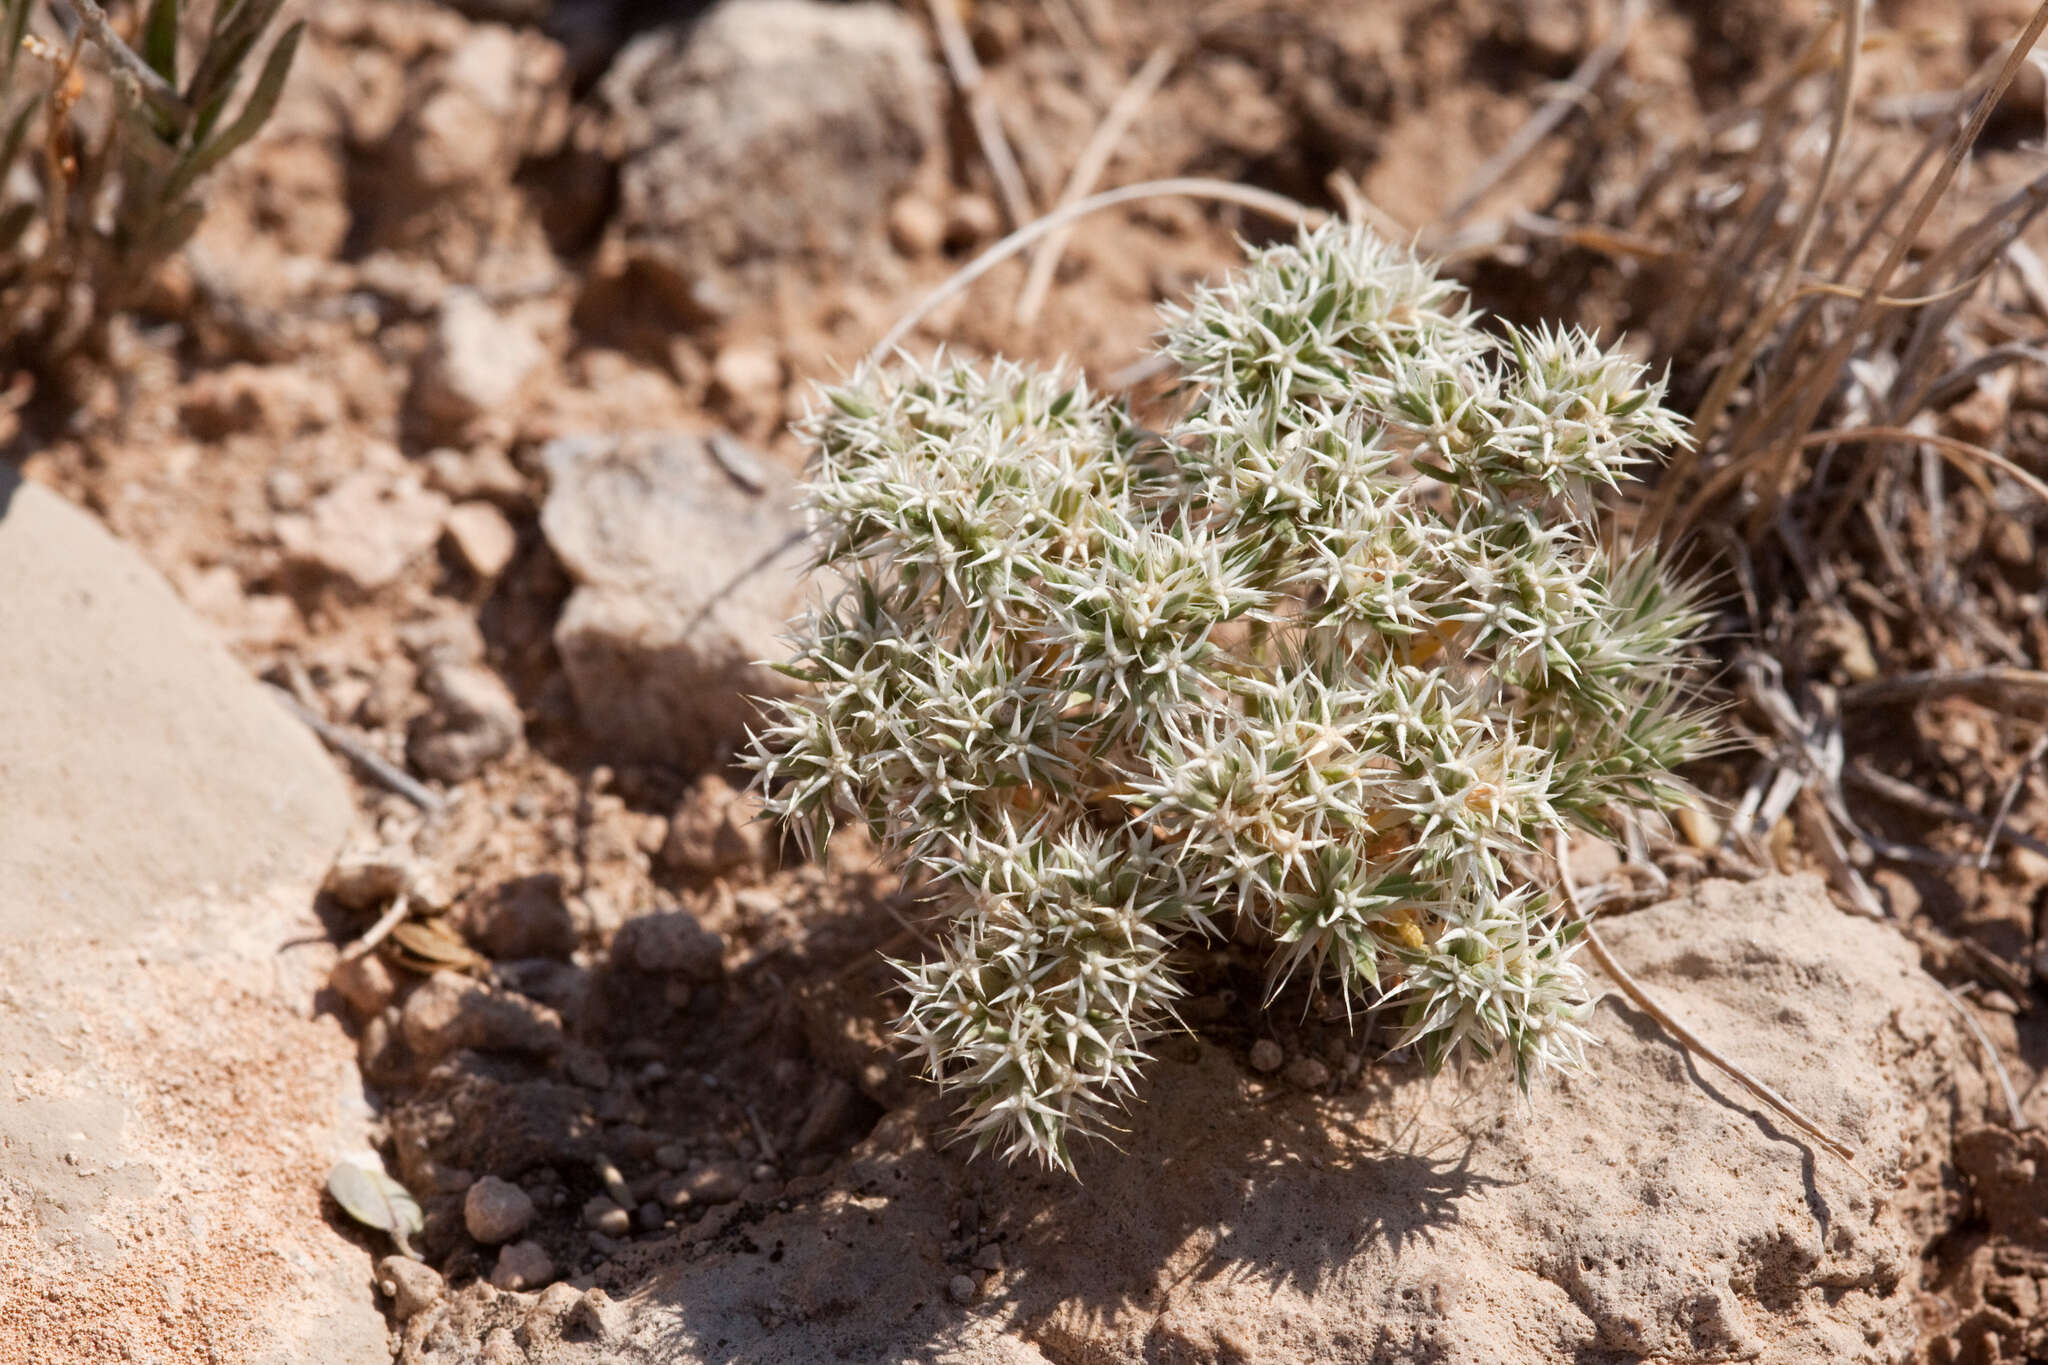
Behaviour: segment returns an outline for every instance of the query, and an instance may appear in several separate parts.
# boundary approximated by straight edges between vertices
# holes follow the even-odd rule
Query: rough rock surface
[[[408,733],[408,757],[426,775],[453,784],[473,779],[486,765],[512,751],[523,737],[523,719],[515,696],[497,675],[479,666],[436,661],[425,668],[420,685],[432,702],[432,710],[415,720]]]
[[[407,476],[389,480],[376,471],[364,470],[348,476],[314,502],[308,512],[282,515],[275,522],[276,535],[290,560],[338,579],[358,592],[368,593],[389,585],[439,538],[450,506],[446,498]]]
[[[0,469],[0,869],[0,1361],[211,1360],[226,1365],[379,1365],[388,1359],[385,1323],[371,1296],[371,1255],[324,1220],[321,1181],[336,1157],[367,1145],[350,1044],[333,1019],[312,1017],[310,1003],[334,955],[309,907],[352,816],[340,774],[315,742],[245,675],[146,565],[83,512]]]
[[[691,306],[717,312],[771,267],[795,260],[844,261],[865,243],[879,240],[888,205],[938,138],[938,83],[918,27],[895,7],[872,3],[826,4],[803,0],[727,0],[696,24],[678,24],[642,35],[622,52],[601,87],[626,150],[617,220],[628,257]]]
[[[619,438],[571,437],[550,442],[542,454],[551,481],[541,524],[551,547],[579,585],[558,620],[555,637],[583,722],[614,757],[671,762],[686,768],[701,768],[731,748],[755,714],[748,697],[785,694],[789,680],[757,663],[787,654],[780,637],[798,601],[805,555],[793,481],[766,463],[748,469],[746,481],[728,471],[703,438],[675,433],[640,433]]]
[[[546,350],[525,325],[497,313],[471,289],[450,289],[441,304],[431,344],[421,358],[416,381],[416,398],[427,417],[452,428],[513,403],[529,376],[548,359]]]
[[[933,1108],[890,1114],[810,1205],[782,1214],[752,1197],[680,1232],[685,1244],[719,1237],[702,1257],[650,1252],[630,1306],[598,1346],[555,1333],[532,1298],[462,1299],[447,1310],[478,1338],[515,1327],[550,1361],[763,1361],[1128,1362],[1174,1360],[1437,1362],[1893,1362],[1913,1357],[1915,1248],[1933,1229],[1930,1212],[1897,1186],[1945,1161],[1959,1076],[1972,1074],[1947,1007],[1896,933],[1837,912],[1812,878],[1726,884],[1611,922],[1606,939],[1651,992],[1850,1142],[1875,1188],[1798,1140],[1724,1077],[1698,1071],[1652,1021],[1616,1001],[1600,1006],[1594,1074],[1543,1086],[1525,1107],[1497,1071],[1428,1082],[1397,1068],[1361,1093],[1322,1098],[1254,1077],[1238,1059],[1192,1041],[1160,1061],[1118,1153],[1098,1144],[1080,1153],[1080,1181],[978,1162],[937,1144]]]

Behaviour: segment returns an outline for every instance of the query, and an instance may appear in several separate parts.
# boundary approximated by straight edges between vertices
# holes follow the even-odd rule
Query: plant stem
[[[60,0],[80,21],[91,38],[106,54],[118,73],[134,81],[143,95],[162,112],[175,119],[181,130],[189,120],[192,111],[172,85],[130,48],[115,30],[107,13],[96,0]]]
[[[1805,1115],[1769,1085],[1717,1051],[1662,1006],[1652,999],[1606,948],[1580,904],[1570,873],[1563,830],[1555,834],[1555,857],[1567,907],[1577,923],[1582,927],[1590,954],[1633,1004],[1656,1021],[1686,1050],[1725,1072],[1872,1186],[1876,1183],[1854,1163],[1855,1151]]]

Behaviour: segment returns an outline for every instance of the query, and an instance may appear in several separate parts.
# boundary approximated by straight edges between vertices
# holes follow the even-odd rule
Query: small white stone
[[[492,504],[482,501],[465,501],[451,509],[445,522],[445,533],[464,562],[478,577],[487,580],[496,578],[511,561],[517,545],[517,533],[505,516]]]
[[[712,373],[716,386],[728,400],[743,405],[765,405],[780,393],[784,375],[783,361],[771,343],[739,343],[722,348],[714,359]]]

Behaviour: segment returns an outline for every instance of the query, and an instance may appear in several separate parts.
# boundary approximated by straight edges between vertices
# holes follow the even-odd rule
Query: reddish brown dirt
[[[905,1083],[880,1032],[888,1008],[875,949],[911,950],[893,880],[849,838],[826,871],[776,847],[713,879],[676,871],[659,855],[668,822],[691,800],[696,774],[612,762],[581,733],[550,635],[569,583],[539,534],[537,448],[553,435],[634,427],[731,428],[793,464],[801,453],[785,429],[812,381],[841,373],[914,301],[990,240],[1001,219],[971,128],[957,106],[911,197],[955,223],[937,249],[881,250],[827,274],[795,261],[717,322],[675,312],[625,274],[604,228],[612,173],[603,121],[556,41],[516,30],[516,118],[471,114],[449,135],[494,149],[477,167],[427,188],[400,175],[453,55],[483,27],[432,3],[351,0],[308,8],[313,27],[286,103],[266,136],[217,176],[202,233],[104,347],[15,387],[5,454],[107,519],[229,636],[252,672],[296,683],[319,708],[402,765],[407,726],[429,707],[404,641],[424,625],[468,617],[524,713],[526,743],[467,784],[460,816],[422,841],[455,893],[447,922],[477,943],[501,899],[536,884],[577,904],[575,963],[603,988],[571,1019],[568,1075],[425,1073],[365,1050],[397,1137],[431,1135],[393,1158],[427,1199],[429,1256],[457,1277],[490,1268],[459,1230],[461,1181],[521,1161],[549,1190],[537,1235],[565,1272],[592,1270],[625,1251],[591,1244],[576,1215],[601,1184],[574,1143],[502,1148],[461,1136],[511,1127],[545,1082],[563,1125],[598,1132],[630,1183],[658,1177],[660,1148],[743,1165],[761,1198],[799,1199]],[[1601,38],[1587,8],[1544,0],[1332,6],[1291,0],[1182,9],[1087,0],[979,0],[971,32],[1038,203],[1051,203],[1104,109],[1147,55],[1169,43],[1183,55],[1109,162],[1105,185],[1185,173],[1242,180],[1322,203],[1340,171],[1398,223],[1421,230]],[[1741,101],[1816,30],[1819,4],[1654,4],[1597,98],[1480,200],[1471,222],[1529,208],[1565,220],[1607,218],[1614,194],[1652,169],[1658,151]],[[913,344],[1075,362],[1102,379],[1138,358],[1158,304],[1234,260],[1234,240],[1274,230],[1235,211],[1163,202],[1094,219],[1072,239],[1042,319],[1020,330],[1007,317],[1024,272],[1014,261],[926,323]],[[1996,1044],[2033,1120],[2048,1121],[2048,1032],[2032,983],[2048,859],[2009,842],[1984,871],[1877,864],[1870,877],[1894,912],[1940,935],[1933,962]],[[1959,1217],[1928,1267],[1929,1359],[2012,1360],[2048,1338],[2048,1262],[2025,1137],[1969,1145],[1946,1192]],[[503,470],[482,494],[511,520],[518,547],[502,575],[482,581],[444,541],[373,592],[350,592],[293,564],[277,521],[352,474],[398,483],[445,447],[443,481]],[[2020,770],[2032,733],[1988,705],[1953,699],[1855,717],[1851,740],[1890,774],[1982,814],[2019,782],[2007,828],[2048,839],[2048,773]],[[407,401],[436,300],[464,284],[530,324],[549,356],[516,409],[431,434]],[[1945,527],[1907,552],[1945,557],[2028,667],[2048,668],[2048,561],[2027,522],[1961,488]],[[1509,248],[1461,266],[1490,307],[1656,333],[1670,278],[1596,252],[1540,257]],[[1871,97],[1956,82],[2025,6],[1879,5]],[[607,964],[613,912],[679,903],[727,938],[726,981],[680,993]],[[1240,1046],[1274,1028],[1352,1083],[1364,1045],[1339,1025],[1239,1009],[1260,991],[1255,971],[1219,953],[1190,1014]],[[1857,620],[1878,674],[1979,661],[1984,651],[1879,602]],[[2034,381],[1946,421],[2048,469],[2048,385]],[[1967,854],[1981,832],[1856,796],[1857,813],[1891,838]],[[712,379],[720,355],[762,345],[781,364],[783,383],[736,398]],[[399,796],[362,786],[363,827],[388,841],[413,838],[418,817]],[[2002,150],[1976,168],[1983,185],[2013,184],[2022,155]],[[736,1234],[745,1214],[708,1217],[700,1240]],[[1741,768],[1703,772],[1711,790],[1739,793]],[[2038,136],[2039,82],[2032,103],[2007,138]],[[339,938],[367,925],[331,906]]]

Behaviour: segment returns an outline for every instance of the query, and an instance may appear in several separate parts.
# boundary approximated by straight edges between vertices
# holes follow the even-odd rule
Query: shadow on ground
[[[946,1116],[936,1104],[886,1117],[816,1205],[733,1229],[702,1261],[673,1269],[637,1290],[641,1345],[698,1362],[838,1360],[1020,1361],[1092,1357],[1104,1340],[1120,1341],[1142,1358],[1214,1358],[1219,1346],[1207,1321],[1184,1341],[1174,1306],[1214,1289],[1303,1298],[1396,1257],[1426,1259],[1467,1198],[1501,1181],[1469,1169],[1471,1145],[1444,1123],[1444,1098],[1428,1100],[1415,1077],[1400,1077],[1330,1100],[1263,1085],[1222,1049],[1186,1039],[1178,1059],[1161,1063],[1117,1150],[1098,1142],[1077,1154],[1077,1178],[969,1159],[965,1146],[935,1146]],[[975,1281],[974,1306],[965,1315],[948,1293]]]

